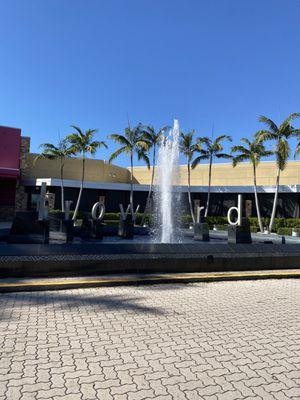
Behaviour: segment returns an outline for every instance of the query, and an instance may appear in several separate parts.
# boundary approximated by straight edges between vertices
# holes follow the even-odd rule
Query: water
[[[155,226],[154,233],[156,241],[164,243],[179,243],[181,240],[180,224],[181,206],[181,197],[179,192],[174,190],[179,183],[179,146],[180,132],[178,120],[174,120],[174,125],[167,136],[162,139],[159,147],[154,198],[154,218]]]

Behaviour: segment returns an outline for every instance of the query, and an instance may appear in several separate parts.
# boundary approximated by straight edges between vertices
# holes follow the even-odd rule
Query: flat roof
[[[94,182],[88,182],[88,181],[83,184],[85,189],[130,191],[131,185],[126,183]],[[211,186],[211,193],[250,193],[254,192],[253,185],[249,186]],[[61,187],[61,180],[56,178],[31,178],[22,180],[22,184],[25,186],[41,186],[42,182],[46,182],[49,187]],[[300,185],[279,185],[279,193],[300,193]],[[81,180],[68,180],[64,180],[64,187],[79,188],[81,183]],[[258,192],[261,193],[274,193],[275,189],[275,186],[257,186]],[[191,191],[194,193],[207,193],[208,186],[191,186]],[[134,184],[133,187],[134,191],[139,192],[147,192],[149,189],[149,185]],[[186,193],[188,190],[188,186],[174,186],[174,191]],[[154,184],[154,191],[156,186]]]

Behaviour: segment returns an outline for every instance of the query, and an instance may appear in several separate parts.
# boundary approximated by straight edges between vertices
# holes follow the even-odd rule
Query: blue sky
[[[300,0],[253,0],[249,1],[233,0],[81,0],[11,0],[1,2],[0,47],[0,124],[22,128],[22,133],[32,137],[31,151],[37,151],[39,144],[46,141],[57,141],[59,131],[61,136],[70,133],[69,125],[75,124],[85,129],[99,128],[99,139],[105,139],[108,133],[120,133],[127,124],[127,113],[132,124],[140,122],[158,127],[172,123],[173,118],[179,119],[182,130],[195,129],[198,136],[209,135],[214,124],[215,134],[231,134],[236,142],[243,136],[248,136],[260,128],[257,118],[261,113],[277,120],[285,118],[289,113],[299,111],[300,85],[299,74]],[[115,145],[110,143],[110,151],[100,150],[96,157],[107,159]],[[125,155],[116,160],[116,164],[129,165]]]

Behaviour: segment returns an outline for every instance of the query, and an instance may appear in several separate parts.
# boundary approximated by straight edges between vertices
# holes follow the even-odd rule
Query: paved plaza
[[[0,295],[0,396],[0,400],[37,399],[93,400],[98,399],[130,400],[149,399],[165,400],[172,399],[195,399],[216,400],[251,399],[300,400],[300,280],[276,280],[120,287],[5,294]]]

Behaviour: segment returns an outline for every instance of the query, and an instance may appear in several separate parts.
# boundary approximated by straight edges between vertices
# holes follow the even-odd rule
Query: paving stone
[[[22,395],[21,391],[22,387],[23,386],[18,386],[20,387],[9,387],[5,394],[5,398],[8,400],[17,400],[21,399]]]
[[[0,298],[0,400],[37,400],[41,399],[60,400],[86,400],[103,399],[111,400],[168,399],[236,400],[300,400],[300,280],[281,280],[180,284],[82,289],[63,291],[36,292],[3,294]]]

